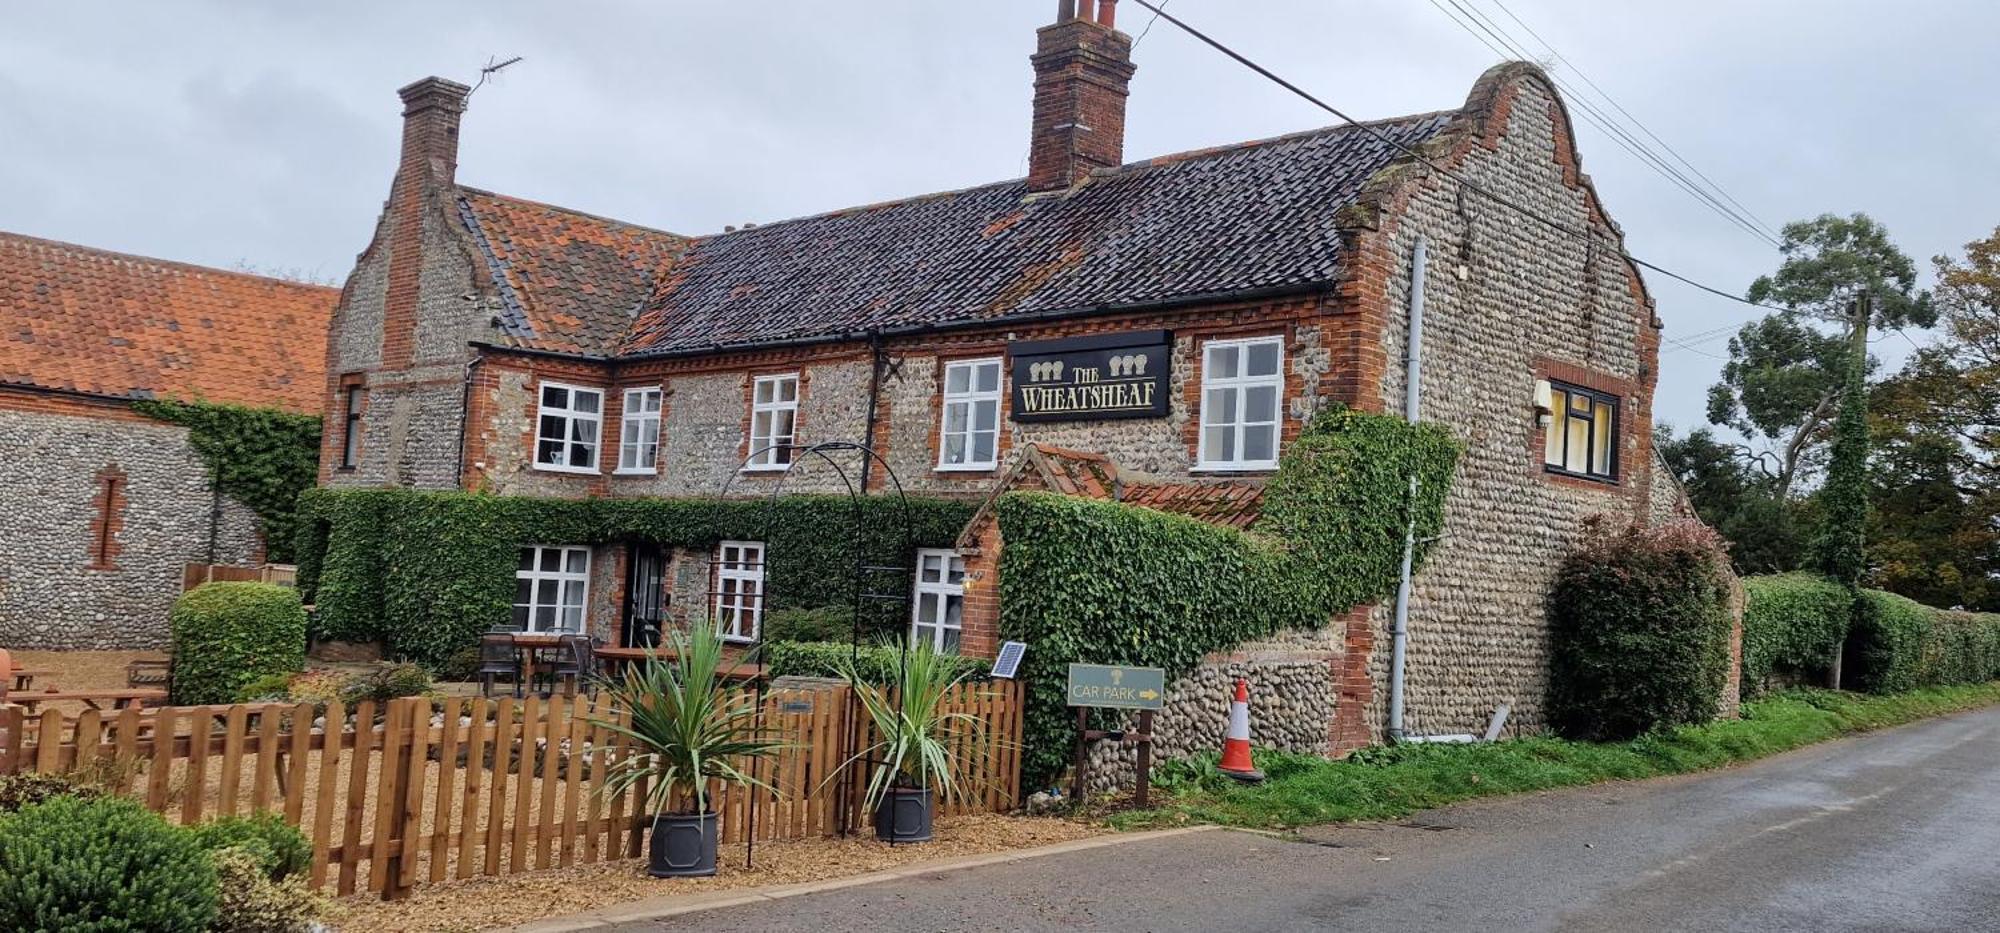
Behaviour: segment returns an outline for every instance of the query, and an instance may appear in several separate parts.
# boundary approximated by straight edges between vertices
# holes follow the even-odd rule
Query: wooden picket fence
[[[74,713],[0,705],[0,772],[75,773],[131,795],[183,825],[226,814],[273,812],[302,829],[313,845],[312,884],[345,895],[361,890],[394,899],[416,885],[640,856],[650,821],[639,787],[611,796],[598,790],[607,766],[632,752],[628,741],[605,725],[628,720],[605,700],[531,697],[411,699],[326,708],[323,717],[309,704],[253,704]],[[765,724],[786,747],[758,763],[756,775],[774,790],[715,787],[710,792],[724,844],[828,836],[870,825],[858,799],[862,782],[848,780],[841,767],[874,737],[857,703],[849,721],[848,687],[828,685],[767,691]],[[966,767],[972,794],[939,806],[940,815],[1011,810],[1018,802],[1022,695],[1014,681],[960,685],[946,701],[949,711],[970,713],[986,724],[984,737],[962,741],[955,751]]]

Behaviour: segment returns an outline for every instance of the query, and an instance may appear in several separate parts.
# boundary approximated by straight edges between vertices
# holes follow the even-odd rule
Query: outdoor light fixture
[[[1546,428],[1551,422],[1553,418],[1553,407],[1552,388],[1550,382],[1546,379],[1538,379],[1535,384],[1534,404],[1537,412],[1537,421],[1539,426]]]

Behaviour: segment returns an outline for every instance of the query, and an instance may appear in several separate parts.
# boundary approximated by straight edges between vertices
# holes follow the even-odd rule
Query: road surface
[[[1813,747],[1744,767],[1701,775],[1473,802],[1421,814],[1405,823],[1337,826],[1308,830],[1305,843],[1234,831],[1199,833],[857,887],[628,925],[626,931],[733,931],[1214,930],[1218,931],[1667,930],[1815,931],[2000,930],[2000,709],[1988,709]]]

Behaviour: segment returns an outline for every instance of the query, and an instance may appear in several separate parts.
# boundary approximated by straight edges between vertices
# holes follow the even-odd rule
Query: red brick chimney
[[[426,192],[454,184],[459,124],[471,88],[439,77],[428,77],[400,89],[404,121],[400,158],[389,201],[392,220],[387,289],[384,302],[382,364],[393,369],[412,364],[418,307]]]
[[[1031,58],[1036,75],[1028,188],[1036,192],[1067,188],[1097,168],[1121,165],[1128,84],[1136,69],[1131,62],[1132,38],[1115,30],[1116,0],[1060,0],[1057,21],[1038,30],[1038,50]]]

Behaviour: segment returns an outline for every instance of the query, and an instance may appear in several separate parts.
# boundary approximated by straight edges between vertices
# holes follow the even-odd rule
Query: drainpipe
[[[1415,502],[1419,489],[1419,480],[1413,472],[1409,479],[1409,495],[1404,546],[1394,612],[1389,689],[1389,737],[1392,742],[1404,740],[1405,679],[1409,605],[1411,593],[1416,524]],[[1405,417],[1413,425],[1419,420],[1422,335],[1428,240],[1420,236],[1415,243],[1412,259],[1408,305],[1409,327],[1406,356]]]
[[[467,446],[467,433],[471,427],[470,416],[470,408],[474,383],[475,371],[481,359],[480,351],[475,350],[473,357],[463,367],[460,421],[456,448],[454,488],[463,491],[466,469],[465,457]]]

